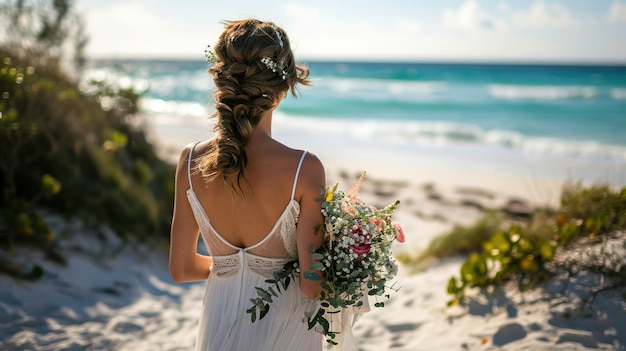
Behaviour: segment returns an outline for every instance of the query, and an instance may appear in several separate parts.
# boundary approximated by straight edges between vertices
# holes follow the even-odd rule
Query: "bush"
[[[546,269],[546,263],[552,261],[557,251],[567,249],[568,245],[578,238],[592,238],[626,229],[626,187],[616,192],[606,185],[595,185],[587,188],[577,185],[564,188],[561,207],[555,214],[549,216],[544,212],[536,212],[535,216],[541,216],[541,221],[531,218],[527,226],[511,225],[507,231],[496,231],[486,241],[482,242],[480,251],[472,253],[460,268],[460,276],[450,278],[446,291],[455,297],[448,305],[457,304],[465,295],[466,287],[482,287],[510,280],[516,280],[520,289],[532,286],[548,276],[550,272]],[[537,226],[537,221],[544,224]]]
[[[86,43],[82,30],[82,22],[71,10],[70,1],[55,1],[49,3],[20,1],[1,4],[3,22],[6,42],[0,44],[0,218],[0,247],[9,248],[17,244],[35,245],[63,261],[57,253],[55,235],[39,214],[39,209],[46,208],[68,217],[77,217],[94,226],[107,225],[123,237],[166,238],[169,231],[173,202],[175,167],[160,158],[142,130],[134,126],[133,119],[138,111],[137,104],[140,95],[131,89],[118,89],[102,81],[92,82],[87,93],[79,88],[76,74],[85,62],[80,57],[74,57],[76,66],[74,74],[68,74],[61,64],[63,49],[71,38],[78,56]]]
[[[23,199],[31,208],[35,204],[53,208],[68,216],[79,214],[88,221],[107,224],[120,233],[139,236],[148,236],[168,231],[171,212],[174,167],[161,160],[146,139],[144,132],[131,126],[130,119],[136,108],[138,96],[129,90],[116,91],[107,86],[89,96],[84,95],[69,79],[63,79],[61,72],[49,73],[31,65],[18,55],[16,60],[5,51],[0,51],[4,61],[0,71],[0,90],[5,98],[0,101],[0,164],[5,217],[8,229],[0,234],[3,242],[13,242],[20,230],[15,225],[27,226],[23,220],[17,223],[11,218],[17,212],[24,218],[23,204],[17,207],[13,199]],[[99,101],[104,97],[115,100],[113,107],[104,112]],[[27,231],[38,231],[31,227]]]
[[[502,228],[504,224],[504,217],[501,213],[493,211],[486,214],[473,225],[468,227],[456,226],[448,233],[437,237],[433,239],[425,250],[416,257],[399,256],[398,260],[404,264],[412,265],[417,270],[430,259],[440,259],[456,255],[472,253],[480,250],[482,243],[488,239],[494,232]]]

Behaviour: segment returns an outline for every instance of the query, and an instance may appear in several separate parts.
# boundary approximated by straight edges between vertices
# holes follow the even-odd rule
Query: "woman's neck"
[[[260,138],[264,139],[268,138],[272,139],[272,118],[273,110],[267,110],[262,116],[259,122],[255,127],[252,133],[250,141],[251,140],[256,138]]]

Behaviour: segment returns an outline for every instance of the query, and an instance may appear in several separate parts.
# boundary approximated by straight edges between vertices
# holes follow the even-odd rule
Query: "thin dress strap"
[[[294,199],[297,182],[301,168],[303,161],[307,153],[307,151],[304,151],[299,161],[299,162],[296,173],[295,174],[292,190],[291,197],[292,201]]]
[[[188,165],[188,177],[190,189],[193,191],[193,187],[191,177],[191,165],[192,155],[195,147],[199,142],[200,141],[196,141],[191,147],[190,152],[189,150]]]

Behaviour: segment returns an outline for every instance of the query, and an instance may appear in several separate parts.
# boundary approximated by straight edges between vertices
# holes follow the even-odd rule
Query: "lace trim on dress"
[[[238,273],[240,265],[240,255],[237,253],[232,255],[220,256],[213,256],[213,264],[211,274],[218,278],[225,279],[230,278],[234,276]]]
[[[279,271],[283,268],[285,264],[293,259],[287,258],[275,259],[253,255],[248,253],[246,256],[247,265],[251,271],[265,278],[273,278],[273,273]]]
[[[281,236],[286,250],[290,257],[294,258],[297,257],[297,253],[296,238],[295,229],[298,221],[300,210],[300,206],[298,202],[294,200],[293,205],[287,214],[284,218],[280,228],[279,232]]]
[[[277,259],[258,256],[250,254],[246,254],[246,263],[250,271],[265,278],[272,278],[274,272],[281,270],[285,264],[293,260],[292,258],[281,258]],[[238,273],[241,263],[241,254],[240,253],[224,256],[213,256],[213,267],[211,273],[217,278],[224,279],[228,279],[234,276]]]

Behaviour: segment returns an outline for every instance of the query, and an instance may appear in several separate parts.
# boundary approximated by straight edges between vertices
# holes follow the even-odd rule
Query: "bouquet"
[[[322,211],[325,221],[324,245],[312,253],[315,261],[309,269],[322,272],[323,276],[320,308],[306,314],[309,329],[319,326],[330,344],[337,344],[333,340],[337,333],[333,328],[331,315],[349,307],[361,307],[366,296],[373,296],[376,300],[375,307],[384,307],[383,297],[389,298],[388,290],[395,290],[394,285],[388,286],[388,282],[397,275],[397,265],[391,253],[391,246],[394,240],[404,242],[404,233],[399,225],[390,220],[400,202],[396,201],[381,210],[367,205],[358,196],[365,173],[363,173],[355,185],[347,192],[337,190],[337,184],[332,189],[326,188],[321,195]],[[300,269],[298,261],[287,263],[282,270],[274,274],[274,278],[265,282],[272,284],[266,289],[256,287],[258,297],[251,300],[253,305],[247,312],[251,314],[252,323],[256,320],[257,309],[261,320],[267,313],[273,296],[277,297],[281,290],[287,288]],[[307,271],[303,274],[306,279],[321,280],[322,276],[314,272]]]

